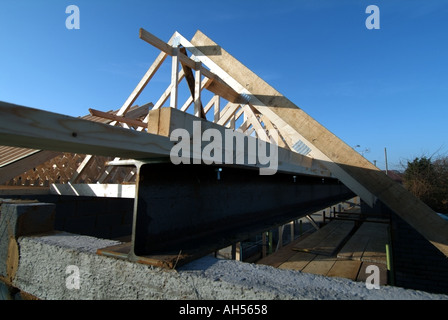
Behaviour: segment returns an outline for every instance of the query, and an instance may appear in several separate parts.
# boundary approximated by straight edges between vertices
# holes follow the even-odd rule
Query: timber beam
[[[172,108],[163,108],[150,111],[151,119],[148,123],[156,123],[160,127],[155,134],[148,132],[127,129],[32,108],[12,104],[0,101],[0,145],[20,147],[72,153],[98,155],[128,159],[169,158],[172,150],[178,141],[171,141],[169,136],[173,128],[191,128],[192,124],[186,122],[200,121],[204,129],[213,127],[224,131],[225,128]],[[278,148],[278,171],[293,174],[303,174],[324,177],[334,177],[326,169],[325,163],[301,155],[286,149]],[[199,154],[202,161],[212,163],[215,159],[202,151],[207,145],[206,141],[201,141]],[[266,166],[256,159],[255,163],[244,163],[240,165],[250,168],[262,168]],[[167,134],[161,136],[162,128],[171,128]],[[266,149],[275,148],[266,142]],[[245,139],[256,139],[251,136]],[[233,149],[227,151],[235,153]],[[246,145],[245,153],[249,147]],[[167,117],[159,115],[168,115]]]

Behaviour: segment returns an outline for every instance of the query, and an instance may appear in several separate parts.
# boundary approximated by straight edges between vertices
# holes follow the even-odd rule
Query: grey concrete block
[[[0,219],[0,275],[10,281],[14,276],[18,266],[19,250],[17,240],[20,236],[24,236],[49,232],[54,230],[55,210],[55,205],[46,203],[6,203],[1,204]]]
[[[19,269],[13,283],[16,288],[42,299],[118,300],[131,299],[164,299],[239,300],[307,299],[375,299],[391,300],[396,299],[447,299],[447,295],[438,295],[393,287],[383,286],[378,290],[368,290],[364,283],[341,278],[332,278],[289,270],[283,270],[261,265],[250,264],[237,261],[221,260],[208,256],[186,265],[176,271],[163,269],[129,261],[95,254],[98,249],[120,243],[115,241],[64,233],[36,237],[21,237],[19,243],[21,250]]]

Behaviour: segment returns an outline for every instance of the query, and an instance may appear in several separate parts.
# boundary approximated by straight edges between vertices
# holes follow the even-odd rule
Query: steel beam
[[[196,165],[174,165],[167,160],[157,163],[135,162],[138,173],[134,213],[132,242],[129,256],[132,260],[172,268],[232,244],[246,239],[253,235],[319,210],[338,202],[351,198],[355,195],[345,186],[336,179],[305,176],[295,176],[291,174],[279,173],[269,176],[259,175],[258,170],[200,164]],[[128,161],[121,164],[128,165],[133,163]]]

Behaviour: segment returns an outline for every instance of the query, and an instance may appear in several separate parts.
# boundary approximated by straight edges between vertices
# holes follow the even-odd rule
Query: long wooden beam
[[[249,100],[261,113],[267,115],[280,131],[284,125],[284,130],[302,137],[304,141],[321,160],[328,159],[329,168],[336,176],[356,193],[366,190],[384,203],[424,236],[448,257],[448,222],[441,218],[425,204],[410,193],[403,187],[391,179],[358,153],[263,80],[204,34],[198,31],[191,41],[195,54],[198,58],[207,57],[201,61],[215,73],[223,79],[238,92],[243,93],[237,89],[244,88]],[[353,187],[353,182],[357,182],[357,186]]]
[[[0,101],[0,145],[5,145],[47,150],[78,153],[137,159],[165,156],[169,156],[170,151],[174,144],[168,138],[137,131],[117,127],[73,117],[12,104]]]
[[[0,101],[0,145],[12,146],[66,152],[98,155],[131,159],[165,158],[170,156],[171,151],[177,142],[170,140],[169,134],[161,135],[159,131],[153,133],[154,127],[150,124],[154,123],[158,126],[172,129],[181,128],[187,128],[192,126],[192,121],[202,121],[204,129],[212,127],[219,128],[216,124],[172,108],[163,108],[150,111],[148,115],[148,127],[149,133],[121,128],[114,126],[27,107],[12,104]],[[324,165],[317,160],[305,157],[286,149],[278,148],[278,171],[293,174],[302,174],[334,178]],[[167,113],[178,115],[174,118],[157,116],[154,122],[151,115]],[[259,168],[264,167],[258,160],[255,164],[242,165],[249,168]],[[214,158],[203,158],[202,160],[214,161]],[[201,150],[208,144],[203,143]]]

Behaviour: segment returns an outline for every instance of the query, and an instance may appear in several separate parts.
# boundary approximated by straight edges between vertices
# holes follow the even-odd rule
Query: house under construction
[[[176,269],[200,258],[228,247],[232,248],[232,257],[242,259],[242,243],[259,235],[262,243],[260,258],[251,261],[281,268],[313,272],[311,266],[319,264],[320,274],[361,280],[369,263],[379,265],[386,279],[383,284],[448,294],[448,222],[316,121],[199,30],[190,41],[177,32],[166,42],[140,28],[139,38],[161,51],[122,106],[116,110],[88,110],[89,115],[75,118],[0,101],[0,280],[11,290],[20,290],[24,297],[51,298],[74,298],[64,279],[58,287],[42,285],[58,270],[60,279],[67,277],[63,266],[76,264],[61,247],[75,245],[77,239],[92,239],[92,247],[88,251],[97,259],[105,259],[117,268],[119,264],[151,266],[151,271]],[[169,84],[164,92],[142,105],[134,104],[164,63],[171,63],[171,73],[165,76]],[[230,130],[247,141],[242,154],[233,143],[221,143],[213,152],[205,152],[213,139],[195,141],[195,134],[203,135],[208,130],[216,134]],[[276,147],[276,174],[259,174],[268,164],[255,156],[257,149],[250,149],[250,142],[253,146]],[[183,142],[172,138],[177,129],[183,129],[191,139],[187,144],[191,152],[180,165],[172,162],[172,152]],[[37,243],[51,261],[60,268],[49,272],[41,272],[47,280],[36,283],[26,275],[39,273],[38,268],[50,263],[31,253]],[[297,237],[299,222],[305,216],[317,231],[306,237]],[[283,230],[290,229],[290,244],[282,248]],[[216,162],[217,151],[231,155],[228,162]],[[327,209],[320,224],[311,215]],[[127,298],[103,293],[89,296],[85,291],[83,296]],[[278,249],[272,250],[272,230]],[[151,292],[153,298],[170,298],[159,294]],[[235,161],[241,153],[243,162]],[[63,239],[64,245],[54,244]]]

